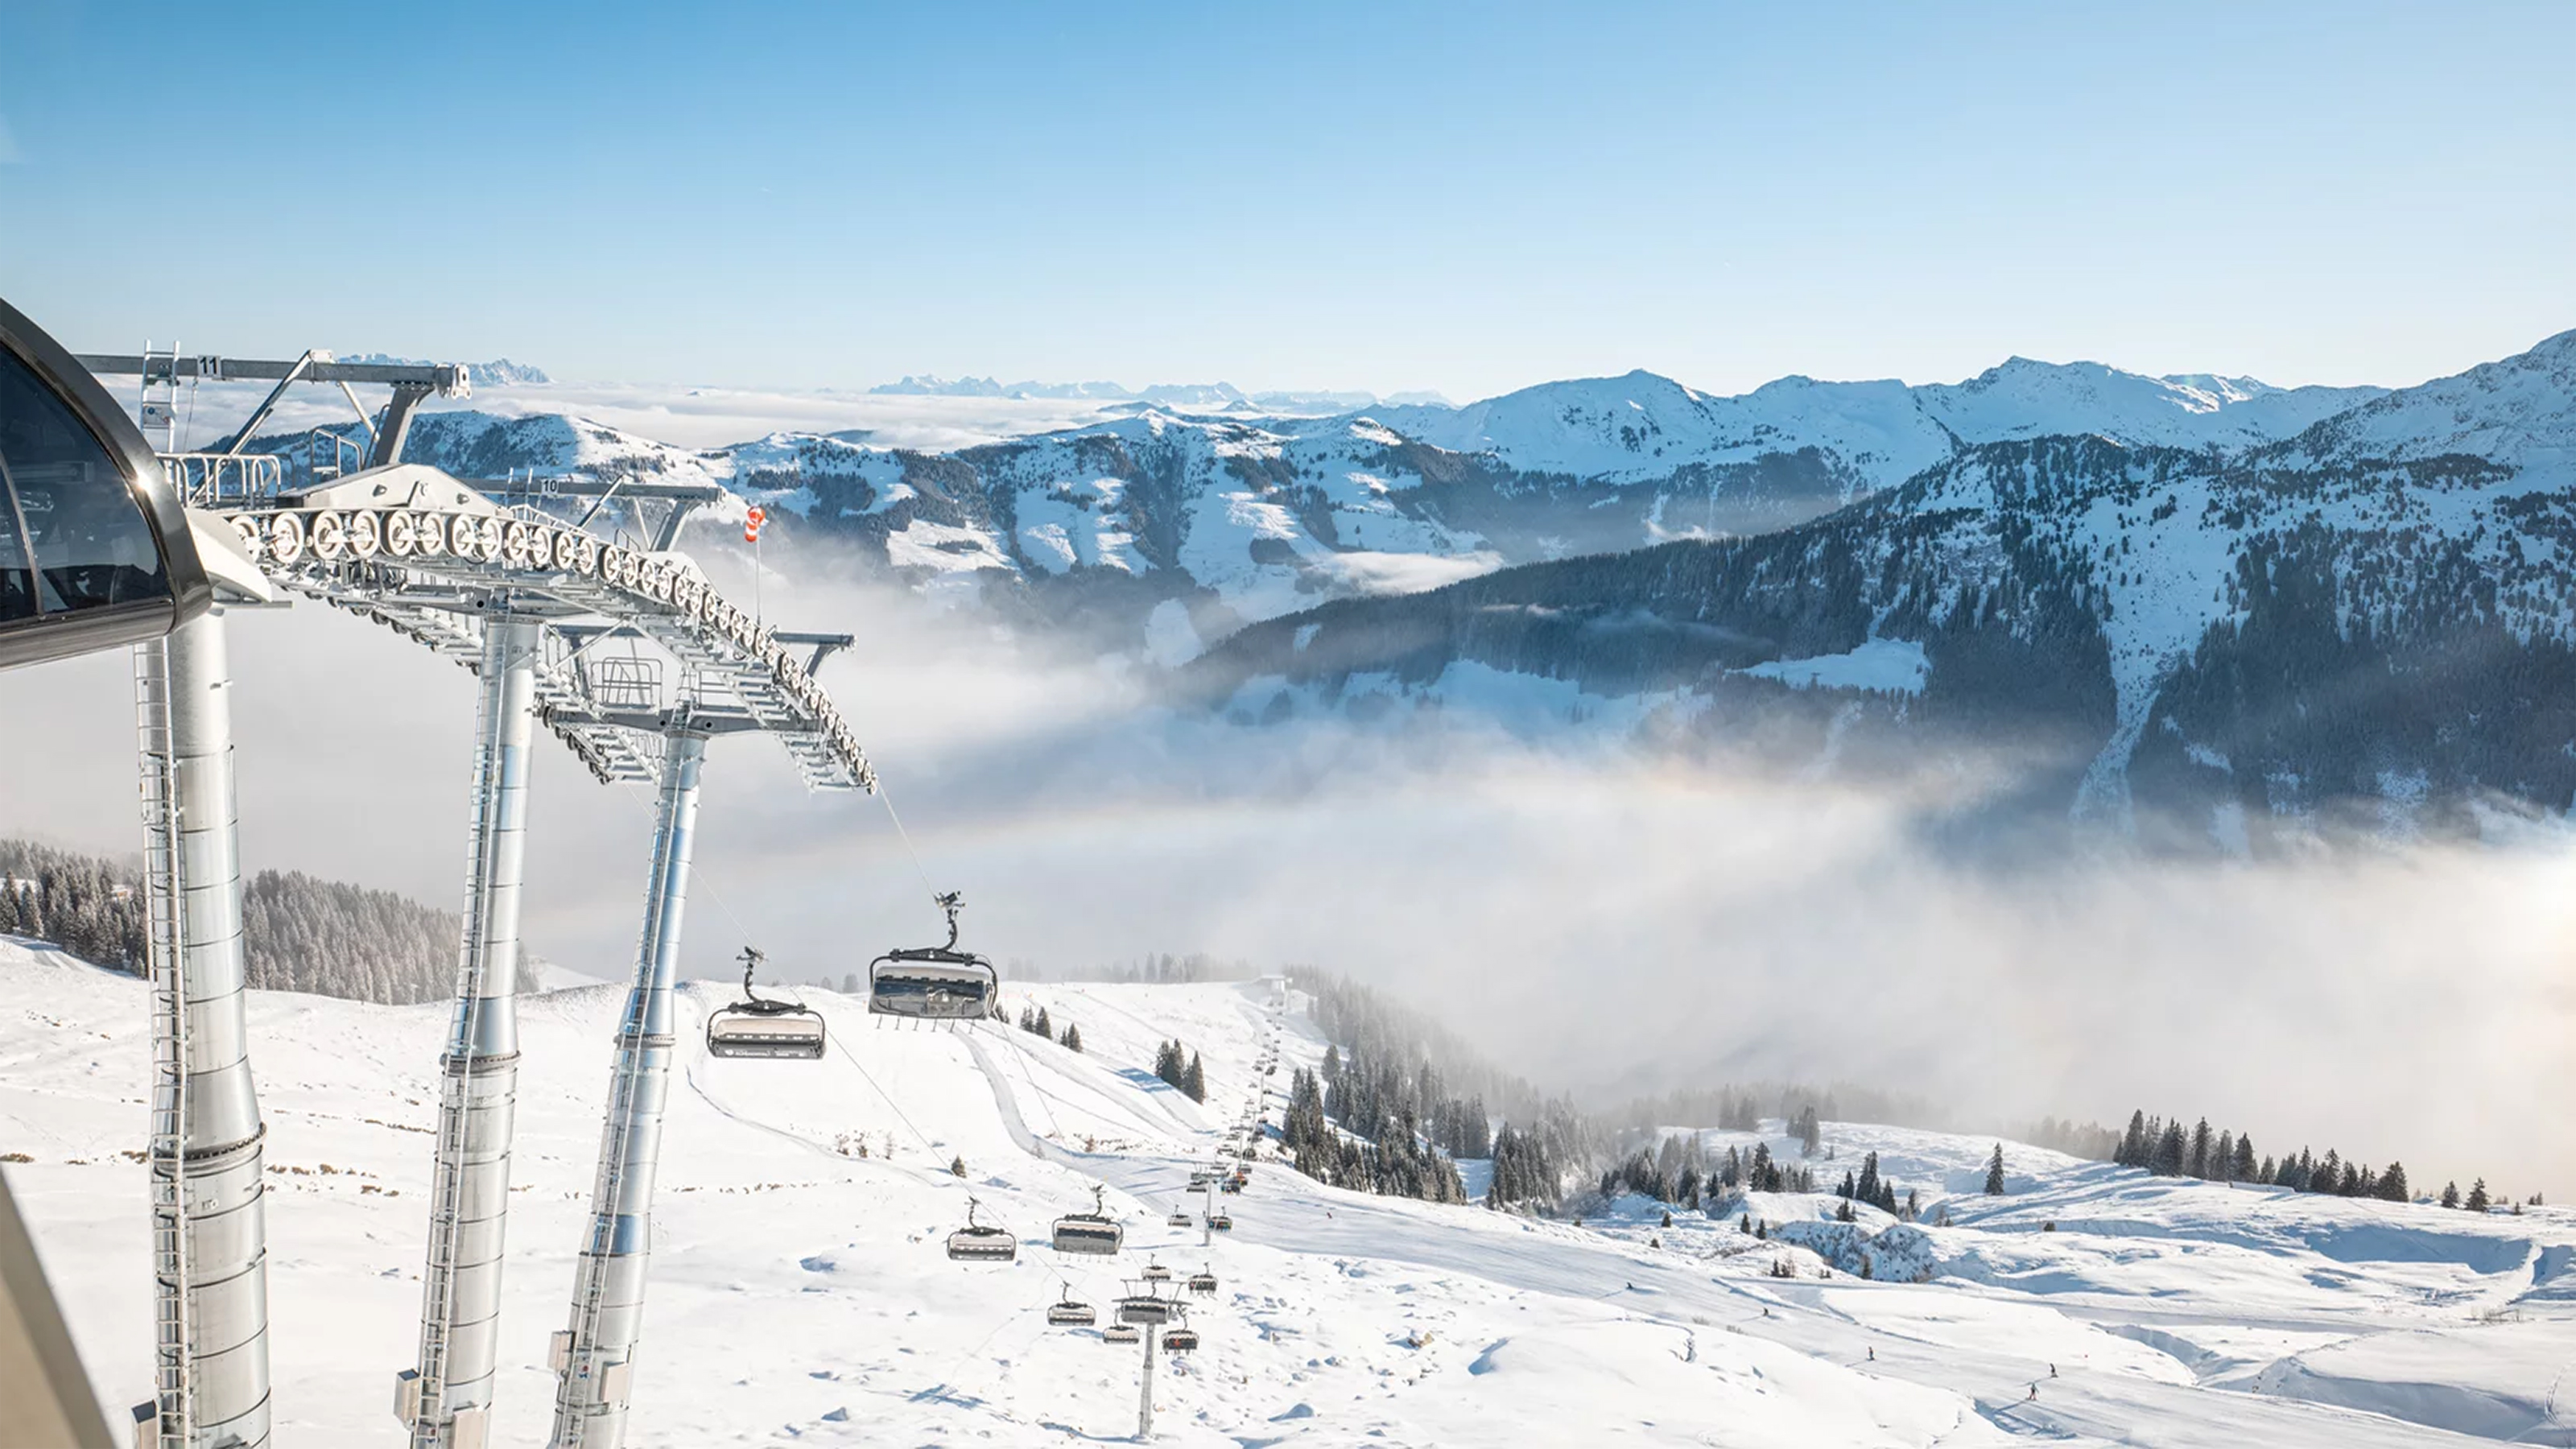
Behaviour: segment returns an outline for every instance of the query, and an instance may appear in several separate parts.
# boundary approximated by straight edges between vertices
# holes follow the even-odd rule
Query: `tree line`
[[[1207,1094],[1204,1066],[1198,1053],[1188,1049],[1178,1039],[1158,1043],[1153,1071],[1158,1078],[1198,1102],[1204,1102]]]
[[[448,999],[454,992],[462,929],[459,917],[398,895],[291,871],[262,870],[242,883],[242,930],[247,984],[256,988],[304,992],[391,1005]],[[93,964],[141,976],[147,967],[147,905],[140,866],[17,840],[0,840],[0,933],[49,942]],[[538,989],[538,961],[522,952],[516,985],[523,992]]]
[[[1454,1161],[1424,1136],[1418,1120],[1406,1112],[1375,1122],[1380,1135],[1370,1139],[1350,1130],[1337,1130],[1328,1116],[1329,1081],[1301,1067],[1292,1074],[1289,1109],[1283,1121],[1283,1139],[1298,1170],[1317,1181],[1349,1189],[1443,1203],[1464,1203],[1467,1197]]]
[[[1044,1006],[1029,1007],[1024,1005],[1019,1015],[1017,1024],[1022,1030],[1050,1040],[1056,1040],[1068,1050],[1078,1053],[1083,1051],[1083,1042],[1077,1026],[1067,1021],[1060,1037],[1056,1035],[1052,1018]]]

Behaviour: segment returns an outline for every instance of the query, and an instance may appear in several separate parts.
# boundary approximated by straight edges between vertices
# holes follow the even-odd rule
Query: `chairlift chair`
[[[1090,1305],[1068,1298],[1049,1307],[1046,1314],[1047,1321],[1051,1326],[1088,1327],[1096,1324],[1097,1314]]]
[[[1219,1212],[1210,1218],[1208,1225],[1213,1231],[1222,1232],[1230,1232],[1233,1226],[1230,1216]]]
[[[1149,1263],[1143,1271],[1143,1281],[1150,1283],[1170,1282],[1172,1276],[1171,1270],[1157,1263]]]
[[[1109,1325],[1103,1329],[1102,1335],[1104,1342],[1117,1345],[1132,1345],[1141,1341],[1141,1334],[1138,1328],[1122,1323]]]
[[[1120,1325],[1161,1326],[1173,1321],[1175,1305],[1172,1300],[1148,1293],[1122,1295],[1117,1301],[1116,1316]]]
[[[969,1197],[969,1225],[950,1233],[946,1244],[947,1256],[953,1260],[980,1262],[1011,1262],[1016,1260],[1017,1240],[1006,1228],[979,1224],[976,1215],[981,1203]]]
[[[1167,1226],[1185,1228],[1190,1226],[1192,1221],[1190,1215],[1185,1211],[1176,1211],[1167,1218]]]
[[[1191,1293],[1202,1296],[1214,1296],[1219,1290],[1219,1281],[1211,1270],[1204,1270],[1197,1274],[1191,1275],[1187,1282],[1187,1288]]]
[[[1195,1331],[1186,1327],[1178,1327],[1166,1331],[1162,1340],[1165,1350],[1171,1352],[1181,1352],[1197,1350],[1200,1340]]]
[[[1103,1188],[1095,1186],[1095,1206],[1093,1212],[1072,1214],[1057,1218],[1053,1225],[1052,1245],[1057,1253],[1090,1255],[1115,1255],[1123,1246],[1123,1229],[1115,1219],[1106,1214],[1102,1201]]]
[[[789,1001],[760,998],[753,989],[753,977],[766,955],[747,945],[741,954],[745,1001],[720,1008],[709,1017],[705,1045],[709,1055],[721,1058],[751,1058],[813,1060],[823,1057],[827,1030],[819,1012]]]
[[[944,946],[891,949],[870,964],[870,1013],[930,1021],[972,1021],[988,1016],[998,990],[998,975],[987,958],[957,949],[962,893],[950,892],[934,897],[947,915],[949,938]]]

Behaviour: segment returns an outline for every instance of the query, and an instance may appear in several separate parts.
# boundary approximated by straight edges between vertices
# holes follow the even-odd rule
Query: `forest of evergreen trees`
[[[295,872],[260,871],[244,881],[242,926],[248,984],[256,988],[297,991],[391,1004],[445,999],[453,993],[461,933],[459,917],[398,896]],[[0,840],[0,933],[47,941],[97,965],[139,974],[144,970],[146,925],[140,866],[14,840]],[[536,962],[522,955],[519,989],[536,989]]]
[[[2110,1161],[2163,1176],[2187,1176],[2211,1181],[2280,1186],[2298,1191],[2399,1202],[2413,1201],[2413,1191],[2401,1161],[2378,1170],[2329,1149],[2320,1159],[2304,1146],[2296,1155],[2257,1157],[2250,1135],[2219,1128],[2214,1134],[2205,1116],[2187,1129],[2179,1117],[2168,1120],[2138,1110],[2119,1137]],[[2449,1183],[2438,1200],[2442,1206],[2484,1211],[2491,1201],[2483,1178],[2478,1178],[2467,1196]]]
[[[1158,1078],[1199,1102],[1206,1101],[1207,1089],[1204,1067],[1199,1054],[1176,1039],[1159,1043],[1153,1071]]]
[[[1502,1072],[1439,1025],[1371,989],[1324,971],[1291,967],[1288,980],[1312,998],[1312,1015],[1331,1045],[1320,1076],[1308,1073],[1313,1101],[1304,1114],[1292,1110],[1290,1149],[1311,1177],[1441,1202],[1464,1199],[1454,1159],[1492,1159],[1489,1205],[1551,1207],[1592,1164],[1599,1130],[1566,1099],[1545,1099],[1524,1079]]]
[[[1045,1006],[1033,1007],[1023,1006],[1018,1018],[1018,1026],[1024,1031],[1059,1042],[1069,1050],[1078,1053],[1083,1051],[1082,1037],[1077,1026],[1069,1022],[1065,1024],[1060,1038],[1056,1033],[1053,1020]],[[855,983],[850,994],[856,994]]]

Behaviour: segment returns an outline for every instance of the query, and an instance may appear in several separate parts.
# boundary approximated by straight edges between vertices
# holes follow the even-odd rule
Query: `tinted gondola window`
[[[170,598],[171,590],[155,539],[130,484],[104,448],[71,409],[14,356],[0,350],[0,621]]]

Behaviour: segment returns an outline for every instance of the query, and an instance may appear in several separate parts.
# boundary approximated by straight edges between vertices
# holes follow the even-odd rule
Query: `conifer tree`
[[[2134,1111],[2113,1158],[2116,1165],[2144,1169],[2147,1165],[2151,1148],[2143,1109]]]
[[[2378,1177],[2376,1194],[2380,1199],[2393,1202],[2409,1202],[2412,1197],[2406,1174],[2401,1162],[2392,1161],[2386,1170]]]
[[[1064,1030],[1062,1045],[1071,1052],[1080,1053],[1084,1050],[1082,1038],[1077,1025],[1068,1022]]]
[[[1989,1162],[1984,1187],[1985,1195],[2002,1196],[2005,1192],[2005,1166],[2001,1145],[1997,1141]]]
[[[2187,1148],[2184,1130],[2178,1119],[2166,1124],[2155,1146],[2150,1169],[2159,1176],[2178,1176],[2183,1172]]]

